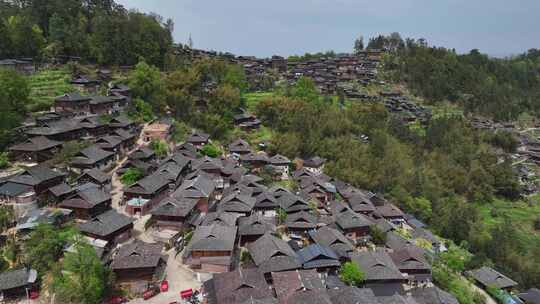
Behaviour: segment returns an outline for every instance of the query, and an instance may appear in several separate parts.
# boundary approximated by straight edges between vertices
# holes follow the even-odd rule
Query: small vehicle
[[[34,300],[39,298],[39,292],[37,291],[30,291],[29,294],[29,299]]]
[[[153,287],[149,287],[143,294],[143,299],[146,300],[147,300],[159,294],[160,290],[159,288]]]
[[[163,280],[160,285],[160,291],[163,292],[167,292],[169,288],[169,284],[167,280]]]
[[[186,289],[188,290],[184,290],[180,292],[181,299],[186,299],[190,298],[193,294],[193,289]]]
[[[127,298],[126,298],[122,296],[113,296],[106,302],[109,304],[119,304],[126,303],[128,302]]]

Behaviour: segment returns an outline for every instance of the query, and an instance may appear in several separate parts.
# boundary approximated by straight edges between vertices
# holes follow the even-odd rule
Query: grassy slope
[[[71,92],[75,89],[69,82],[71,76],[66,67],[61,69],[51,69],[43,70],[35,74],[30,76],[30,98],[31,100],[30,111],[34,111],[47,110],[53,103],[55,97]]]

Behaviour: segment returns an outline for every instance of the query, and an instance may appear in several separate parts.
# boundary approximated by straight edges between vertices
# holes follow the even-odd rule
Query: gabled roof
[[[288,215],[285,221],[285,223],[288,228],[311,229],[313,229],[317,227],[317,220],[316,216],[312,214],[305,211],[301,211],[299,212],[293,213]]]
[[[210,226],[198,226],[195,231],[189,244],[186,249],[186,254],[192,251],[233,251],[237,232],[237,228],[235,227],[222,226],[214,224]]]
[[[385,218],[389,218],[402,217],[404,216],[404,214],[399,208],[394,205],[390,203],[387,203],[383,205],[374,207],[376,208],[376,213]]]
[[[77,179],[78,180],[86,176],[87,176],[96,181],[99,183],[104,183],[111,180],[111,177],[106,174],[102,171],[96,168],[92,168],[94,169],[87,170],[82,173]]]
[[[204,157],[196,159],[192,161],[192,169],[195,170],[201,170],[206,171],[215,170],[219,170],[223,169],[223,165],[219,159],[206,156],[204,156]]]
[[[524,301],[525,301],[525,304],[540,304],[540,290],[536,288],[531,288],[526,291],[519,294],[518,293],[518,297]]]
[[[415,299],[418,304],[459,304],[459,302],[454,296],[447,292],[442,290],[436,286],[431,287],[423,288],[416,288],[411,290],[412,297]]]
[[[366,281],[402,280],[406,280],[388,254],[384,250],[378,249],[375,251],[355,252],[350,255],[351,260],[357,263],[366,275]]]
[[[73,164],[86,164],[91,165],[109,157],[113,156],[115,154],[112,152],[106,151],[102,149],[96,145],[91,146],[86,148],[82,150],[75,156],[71,162]]]
[[[33,188],[32,186],[18,183],[10,182],[8,181],[0,186],[0,195],[11,197],[19,196],[19,195],[30,192],[33,192]]]
[[[273,194],[269,191],[264,191],[255,197],[255,204],[254,208],[277,208],[279,207],[279,203],[278,201]]]
[[[51,140],[44,136],[38,136],[36,137],[32,137],[28,139],[24,142],[10,147],[9,150],[11,151],[34,152],[47,150],[56,147],[60,146],[64,143],[57,141]]]
[[[406,239],[395,232],[391,231],[388,231],[386,235],[386,241],[385,245],[389,248],[395,251],[398,251],[403,249],[407,247],[408,246],[412,245],[412,242]]]
[[[176,199],[172,197],[167,197],[161,201],[158,206],[155,207],[151,210],[151,214],[154,215],[168,216],[185,217],[189,216],[194,209],[197,204],[198,200],[196,199],[184,198]]]
[[[278,200],[281,208],[285,210],[286,212],[291,213],[289,212],[303,211],[310,210],[310,208],[309,203],[302,198],[298,196],[291,194],[285,194],[278,198]]]
[[[63,195],[72,193],[74,190],[72,187],[65,183],[61,183],[57,185],[48,189],[53,195],[58,197]]]
[[[187,138],[186,142],[191,143],[198,144],[207,142],[210,136],[211,135],[202,132],[196,131],[195,131]]]
[[[125,192],[143,194],[155,194],[158,190],[163,188],[168,185],[170,181],[167,174],[163,174],[158,172],[152,174],[143,178],[125,190]]]
[[[348,286],[335,289],[328,289],[327,291],[333,304],[380,304],[376,297],[371,289],[367,288],[360,288]]]
[[[257,214],[253,214],[248,217],[243,217],[239,218],[238,223],[239,228],[238,229],[238,233],[240,236],[255,235],[263,235],[266,233],[274,233],[276,230],[276,226],[264,218],[264,217]]]
[[[215,185],[213,181],[207,178],[204,175],[200,175],[195,178],[190,180],[185,180],[182,184],[172,195],[174,197],[199,198],[208,198],[213,192],[215,188]]]
[[[283,155],[277,154],[268,159],[268,162],[273,165],[289,165],[291,162],[291,160]]]
[[[354,249],[354,247],[350,241],[339,231],[333,228],[326,226],[324,226],[315,231],[310,232],[310,236],[314,242],[320,245],[328,247],[335,251],[339,255],[348,257],[348,253],[352,252]]]
[[[114,210],[110,210],[99,215],[93,219],[79,225],[78,227],[81,232],[100,236],[105,237],[132,224],[134,220],[126,215],[121,214]]]
[[[311,270],[300,270],[280,272],[276,272],[272,273],[272,277],[274,284],[274,288],[281,304],[294,304],[298,303],[295,298],[295,294],[298,292],[305,292],[314,291],[318,292],[325,291],[325,287],[319,273],[313,269]]]
[[[247,245],[247,248],[259,270],[264,273],[282,271],[296,269],[301,267],[301,264],[295,251],[283,240],[278,238],[270,233],[266,233],[254,242]]]
[[[519,284],[513,280],[490,267],[485,266],[478,269],[472,270],[467,272],[467,274],[474,278],[478,282],[485,286],[491,286],[495,287],[499,289],[507,288],[516,286]]]
[[[234,212],[247,213],[251,212],[255,204],[255,198],[248,195],[245,195],[238,192],[233,192],[221,200],[218,205],[218,209],[221,211],[230,212]]]
[[[352,210],[356,212],[367,213],[375,211],[375,206],[367,196],[360,194],[354,194],[353,196],[348,199],[349,204]]]
[[[317,168],[321,166],[325,163],[326,160],[325,159],[318,156],[317,156],[304,160],[303,167]]]
[[[334,251],[328,247],[317,244],[313,244],[299,250],[297,253],[304,269],[318,268],[329,267],[338,267],[341,265],[338,257]]]
[[[208,284],[205,284],[205,291],[210,290],[209,297],[210,303],[223,304],[256,303],[260,303],[256,300],[265,300],[263,303],[273,303],[266,301],[266,299],[272,298],[272,293],[270,288],[266,282],[262,273],[256,269],[239,269],[234,271],[223,273],[215,274],[209,283],[213,286],[211,288],[207,288]]]
[[[336,217],[336,222],[339,227],[344,230],[348,229],[361,228],[368,227],[374,225],[374,222],[364,215],[360,214],[348,209],[349,210],[339,213]]]
[[[0,273],[0,291],[4,291],[16,288],[24,287],[28,285],[36,282],[37,276],[37,271],[33,269],[22,268],[17,270],[10,270]]]
[[[405,296],[398,294],[393,294],[395,295],[387,296],[380,296],[378,297],[378,301],[382,304],[420,304],[413,297],[409,296]]]
[[[238,139],[229,144],[228,148],[231,153],[247,153],[251,152],[251,148],[249,144],[249,143],[242,139]]]
[[[400,271],[407,272],[413,270],[430,270],[431,267],[424,255],[424,250],[414,245],[409,245],[400,250],[395,251],[389,254]]]
[[[274,197],[278,199],[279,198],[284,195],[289,194],[293,195],[292,194],[290,190],[284,187],[276,185],[274,185],[268,189],[268,192],[274,195]]]
[[[162,257],[161,254],[163,246],[159,244],[152,244],[137,240],[132,241],[134,242],[122,245],[118,251],[117,255],[115,255],[111,264],[111,268],[114,270],[126,269],[153,268],[157,267]]]
[[[294,171],[293,171],[292,175],[295,180],[297,180],[303,177],[315,177],[315,174],[305,168],[301,168]]]
[[[56,171],[44,165],[39,165],[35,166],[26,168],[23,172],[9,179],[8,181],[11,182],[25,185],[34,186],[38,185],[46,181],[59,177],[66,175]]]
[[[240,217],[240,214],[227,212],[217,211],[219,212],[211,212],[207,214],[206,215],[203,220],[201,224],[203,226],[220,225],[232,227],[235,227],[237,219]]]
[[[63,95],[59,96],[55,98],[55,101],[62,102],[79,102],[88,101],[92,98],[88,96],[83,96],[78,92],[73,92],[71,93],[67,93]]]
[[[90,209],[100,204],[111,200],[111,197],[110,193],[106,192],[101,189],[97,187],[87,187],[83,190],[79,190],[72,196],[60,203],[59,206],[65,208],[73,208]]]

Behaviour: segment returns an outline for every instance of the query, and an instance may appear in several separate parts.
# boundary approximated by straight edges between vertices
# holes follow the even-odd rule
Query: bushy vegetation
[[[0,68],[0,109],[2,109],[0,112],[0,151],[3,151],[11,141],[13,136],[14,136],[13,129],[19,126],[27,112],[27,108],[26,107],[29,102],[29,98],[30,90],[28,82],[26,78],[15,71]]]
[[[354,262],[347,262],[343,263],[339,271],[339,275],[342,281],[349,285],[353,286],[357,286],[362,283],[365,279],[365,273],[361,270],[359,265],[357,263],[353,261]]]
[[[113,1],[56,0],[46,1],[31,0],[33,1],[0,1],[0,39],[2,46],[0,50],[0,58],[27,57],[33,57],[39,59],[48,57],[53,58],[60,56],[78,56],[85,60],[102,64],[135,65],[141,57],[148,62],[158,66],[163,66],[165,57],[172,44],[172,33],[174,25],[171,20],[163,21],[161,17],[155,14],[149,15],[136,11],[128,10]]]
[[[76,89],[69,82],[71,78],[71,72],[66,68],[62,68],[60,69],[48,69],[42,70],[30,76],[29,78],[30,96],[29,94],[30,102],[27,107],[30,112],[43,111],[49,110],[53,104],[56,97],[68,93],[72,92]]]
[[[537,101],[540,94],[540,50],[532,49],[525,53],[511,58],[503,59],[491,58],[477,50],[473,50],[466,54],[457,54],[455,50],[448,49],[441,47],[431,47],[425,40],[404,39],[396,35],[387,37],[381,36],[376,44],[390,50],[385,59],[386,74],[389,80],[406,83],[409,89],[416,94],[435,104],[447,101],[461,105],[468,113],[477,113],[492,117],[498,120],[516,120],[523,112],[538,116],[540,112],[540,105]]]
[[[122,183],[126,186],[130,186],[134,184],[143,177],[144,177],[144,173],[139,169],[135,168],[130,168],[126,170],[126,171],[121,177],[120,179]]]

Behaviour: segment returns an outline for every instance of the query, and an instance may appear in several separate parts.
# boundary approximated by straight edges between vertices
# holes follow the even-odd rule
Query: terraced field
[[[71,76],[68,70],[64,68],[65,69],[51,69],[43,70],[35,74],[30,76],[30,98],[31,102],[28,108],[32,112],[48,110],[53,103],[55,97],[71,92],[76,89],[69,82]]]

